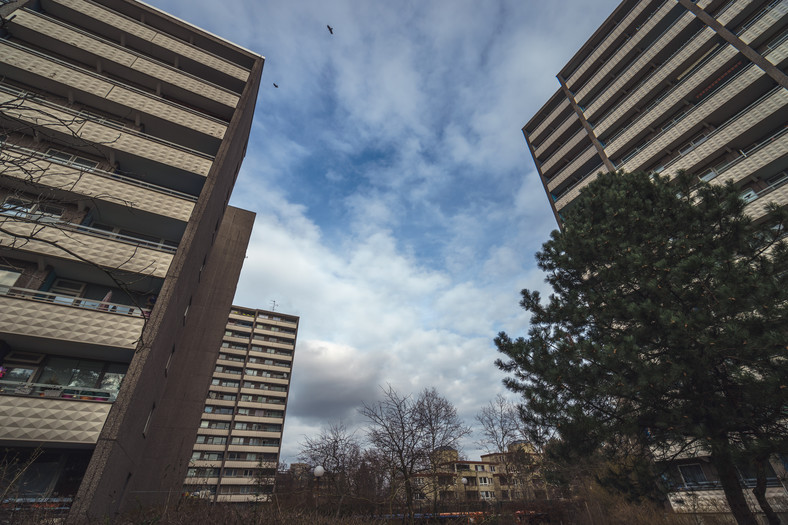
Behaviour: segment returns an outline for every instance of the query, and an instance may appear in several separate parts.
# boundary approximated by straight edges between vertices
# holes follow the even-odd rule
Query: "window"
[[[79,305],[81,301],[73,299],[75,298],[82,297],[85,287],[85,283],[57,278],[48,292],[55,296],[49,299],[56,304],[74,305]]]
[[[91,160],[54,149],[47,149],[46,156],[52,159],[68,165],[89,170],[97,167],[99,163]]]
[[[219,429],[229,429],[230,423],[225,421],[201,420],[200,424],[200,428]]]
[[[707,479],[700,464],[690,464],[688,465],[682,465],[678,467],[685,484],[688,486],[696,486],[707,482]]]
[[[483,465],[475,465],[475,471],[483,471],[485,470]]]
[[[98,388],[107,390],[118,391],[127,369],[127,365],[120,363],[108,363],[100,361],[51,356],[47,358],[37,382],[41,383],[71,387],[88,388]]]
[[[214,478],[218,477],[219,473],[219,469],[217,468],[193,467],[192,468],[188,468],[186,477],[193,478]]]
[[[235,401],[238,397],[234,394],[230,394],[218,392],[210,391],[208,395],[209,399],[213,399],[227,401]]]
[[[239,381],[221,378],[213,378],[211,384],[212,386],[218,386],[236,388],[239,386]]]
[[[239,375],[242,373],[242,369],[230,367],[226,366],[218,365],[215,368],[215,372],[220,373]]]
[[[221,445],[226,444],[227,437],[221,436],[212,436],[198,435],[196,441],[197,444],[208,444]]]
[[[750,188],[740,193],[740,198],[746,203],[752,202],[754,200],[758,198],[758,195],[754,189]]]
[[[9,196],[5,200],[0,208],[2,214],[39,222],[57,222],[65,211],[63,207],[44,202],[35,202],[28,198]]]
[[[22,383],[30,381],[37,370],[36,367],[13,365],[5,365],[5,373],[2,377],[2,381],[20,382]]]
[[[6,294],[10,287],[14,286],[21,275],[21,272],[13,269],[0,267],[0,293]]]
[[[221,461],[224,455],[222,452],[194,451],[192,455],[191,459],[195,461]]]
[[[479,484],[482,485],[490,485],[491,483],[491,479],[487,477],[480,477],[479,480]]]
[[[209,405],[206,405],[204,411],[206,413],[220,414],[229,415],[233,413],[232,407],[225,407]]]

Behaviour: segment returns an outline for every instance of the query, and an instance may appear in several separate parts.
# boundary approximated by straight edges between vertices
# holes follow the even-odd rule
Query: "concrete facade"
[[[264,58],[144,4],[131,0],[20,0],[0,5],[4,21],[0,42],[0,166],[0,318],[0,367],[0,412],[14,422],[0,430],[0,445],[24,454],[39,446],[44,452],[20,487],[22,499],[43,499],[71,509],[69,519],[73,523],[99,519],[142,506],[167,503],[180,494],[224,329],[254,220],[254,213],[226,206],[247,147]],[[36,485],[31,478],[50,480]]]
[[[219,348],[208,393],[205,398],[199,427],[183,489],[189,495],[214,501],[236,502],[267,501],[273,492],[279,456],[298,328],[299,318],[279,312],[233,306],[227,319],[223,338],[213,349]]]
[[[600,171],[649,171],[672,174],[684,169],[716,183],[733,181],[751,203],[748,211],[756,218],[764,215],[766,202],[788,203],[788,129],[788,77],[784,71],[788,62],[788,2],[777,0],[748,1],[702,0],[625,0],[558,74],[559,89],[522,129],[557,221],[579,193]]]

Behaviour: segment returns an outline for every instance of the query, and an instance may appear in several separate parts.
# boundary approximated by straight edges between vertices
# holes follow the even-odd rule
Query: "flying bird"
[[[279,84],[274,83],[273,82],[273,86],[276,88],[280,87],[277,85]]]
[[[332,36],[333,34],[333,28],[329,25],[327,25],[328,31],[329,31]]]

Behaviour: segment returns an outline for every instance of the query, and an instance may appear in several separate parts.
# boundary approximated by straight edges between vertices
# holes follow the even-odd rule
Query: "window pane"
[[[38,381],[40,383],[56,385],[68,385],[71,381],[74,370],[78,363],[77,359],[57,357],[50,357],[47,361],[43,369],[41,376]]]
[[[97,387],[104,363],[97,361],[80,360],[73,374],[68,386],[77,387],[95,388]]]

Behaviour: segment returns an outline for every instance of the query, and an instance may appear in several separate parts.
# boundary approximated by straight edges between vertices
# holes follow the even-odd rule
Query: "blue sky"
[[[356,411],[364,401],[374,403],[386,383],[407,394],[434,386],[456,406],[460,415],[473,426],[475,414],[499,393],[504,393],[492,340],[501,329],[518,336],[527,330],[528,316],[518,305],[521,288],[546,289],[533,256],[556,226],[520,129],[559,86],[555,75],[616,6],[618,0],[475,0],[366,1],[148,0],[153,5],[267,57],[249,148],[230,204],[258,213],[235,301],[238,305],[276,310],[301,316],[281,460],[293,462],[304,436],[316,434],[322,426],[341,421],[353,429],[362,422]],[[463,447],[471,460],[482,452],[472,436]]]

